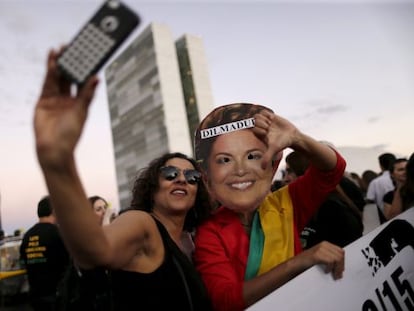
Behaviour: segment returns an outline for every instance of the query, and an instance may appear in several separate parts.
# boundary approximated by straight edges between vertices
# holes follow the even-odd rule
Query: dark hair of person
[[[392,168],[393,164],[396,159],[395,155],[390,153],[382,153],[378,158],[381,168],[385,171],[390,171]]]
[[[304,155],[302,153],[295,151],[293,151],[287,155],[285,159],[285,161],[289,166],[289,167],[297,177],[304,175],[310,163],[308,158]]]
[[[349,175],[351,176],[349,176],[352,180],[352,181],[356,183],[356,184],[360,189],[362,191],[366,190],[365,189],[365,183],[362,178],[358,173],[354,172],[350,172]]]
[[[44,196],[38,203],[37,212],[38,217],[46,217],[51,215],[53,210],[51,204],[50,205],[50,200],[48,196]]]
[[[364,192],[366,192],[368,187],[372,180],[379,176],[378,175],[378,174],[372,170],[365,170],[362,174],[363,187],[362,188]]]
[[[365,202],[364,195],[362,191],[352,180],[347,177],[344,176],[340,181],[339,185],[342,189],[343,191],[355,205],[362,213],[366,203]]]
[[[408,160],[406,168],[406,180],[405,184],[401,187],[400,192],[402,203],[402,210],[404,211],[409,208],[414,206],[414,154],[413,152]]]
[[[108,205],[107,201],[103,198],[99,196],[95,195],[94,196],[90,196],[88,199],[90,202],[92,206],[93,206],[96,201],[101,200],[105,203],[106,206],[108,206]]]
[[[216,108],[203,119],[196,131],[194,139],[194,149],[197,161],[201,166],[202,169],[206,171],[207,167],[208,158],[212,149],[213,144],[217,138],[217,135],[206,139],[201,139],[201,130],[218,126],[228,123],[242,120],[254,117],[254,115],[264,110],[271,112],[273,112],[272,110],[266,107],[259,105],[247,103],[236,103],[222,106]]]
[[[154,201],[154,196],[159,189],[159,184],[160,168],[165,165],[168,160],[175,158],[185,159],[193,165],[195,169],[200,170],[195,160],[181,153],[175,152],[177,153],[168,153],[151,161],[147,167],[140,170],[136,179],[133,187],[131,204],[129,209],[142,210],[149,212],[152,212]],[[197,192],[194,207],[189,210],[186,217],[184,225],[184,230],[191,231],[194,229],[211,214],[212,208],[207,190],[202,180],[198,184]]]

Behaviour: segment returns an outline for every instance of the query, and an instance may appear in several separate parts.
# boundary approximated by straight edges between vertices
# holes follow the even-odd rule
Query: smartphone
[[[140,19],[138,15],[124,4],[116,0],[104,1],[104,3],[84,26],[64,50],[57,60],[58,68],[68,80],[80,86],[84,84],[89,77],[98,72],[117,49],[140,23]]]

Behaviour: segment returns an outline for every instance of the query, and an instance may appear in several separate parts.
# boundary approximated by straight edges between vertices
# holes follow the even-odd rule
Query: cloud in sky
[[[374,116],[367,119],[368,124],[369,123],[376,123],[380,121],[381,119],[381,118],[377,116]]]
[[[328,104],[323,104],[319,107],[317,107],[316,112],[321,114],[324,115],[330,115],[335,114],[349,110],[349,107],[339,104],[331,104],[331,106],[328,102]]]
[[[319,126],[324,123],[329,122],[333,119],[348,111],[350,108],[344,105],[335,103],[330,100],[326,99],[317,99],[306,102],[300,105],[301,109],[296,109],[295,115],[289,115],[289,119],[293,122],[303,125],[301,127],[302,131],[307,131],[311,129]]]

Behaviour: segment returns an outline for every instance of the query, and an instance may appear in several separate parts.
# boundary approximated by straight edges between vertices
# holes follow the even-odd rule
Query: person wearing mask
[[[59,282],[69,262],[69,255],[61,238],[56,222],[55,216],[48,195],[39,201],[37,209],[38,222],[24,234],[20,248],[20,257],[23,265],[27,272],[29,287],[29,301],[34,311],[44,311],[55,310],[56,300],[56,290]]]
[[[335,150],[303,133],[287,120],[279,116],[268,108],[260,105],[244,103],[237,103],[218,107],[206,116],[197,129],[195,139],[195,150],[196,158],[202,169],[205,182],[212,197],[220,206],[207,221],[200,225],[196,231],[194,262],[206,285],[214,306],[214,310],[243,310],[267,295],[313,265],[322,264],[327,272],[331,272],[335,280],[341,278],[344,268],[344,249],[327,242],[323,242],[308,250],[302,252],[299,234],[321,203],[340,181],[346,165],[345,161]],[[298,180],[274,192],[270,192],[272,180],[282,157],[282,151],[287,148],[297,149],[307,155],[311,164],[309,170]]]
[[[96,76],[89,78],[85,85],[76,92],[71,92],[71,86],[57,69],[56,61],[60,52],[51,51],[48,56],[47,71],[40,97],[35,108],[34,123],[37,156],[64,239],[76,264],[85,273],[103,269],[110,274],[110,301],[105,301],[102,308],[111,306],[113,310],[210,310],[210,304],[201,279],[191,262],[184,253],[181,238],[184,231],[192,231],[209,213],[210,206],[207,192],[201,181],[197,163],[191,158],[181,153],[167,153],[151,161],[145,169],[141,171],[135,181],[130,208],[123,212],[111,223],[103,226],[97,222],[77,171],[74,151],[86,122],[88,109],[98,82]]]

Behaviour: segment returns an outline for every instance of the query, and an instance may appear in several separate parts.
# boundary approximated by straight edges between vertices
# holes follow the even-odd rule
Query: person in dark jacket
[[[27,271],[29,286],[29,297],[32,308],[36,311],[44,311],[55,310],[56,296],[56,290],[59,282],[69,262],[69,255],[62,240],[56,223],[56,219],[51,205],[49,197],[43,197],[38,204],[37,213],[39,221],[24,234],[20,248],[20,258]]]

